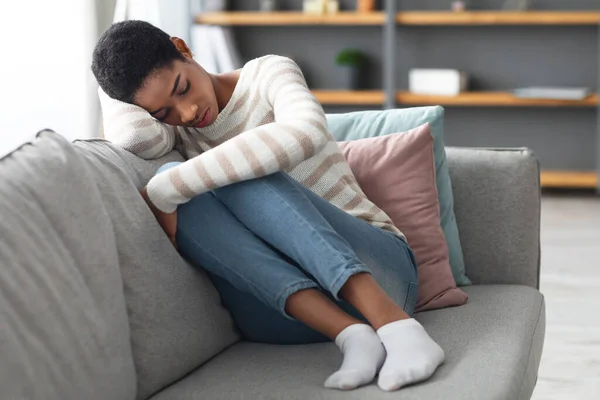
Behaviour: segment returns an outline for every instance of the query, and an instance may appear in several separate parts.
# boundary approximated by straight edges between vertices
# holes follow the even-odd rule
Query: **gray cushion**
[[[103,140],[77,141],[75,147],[87,160],[97,179],[99,189],[104,193],[116,240],[131,328],[131,339],[138,378],[138,398],[143,399],[179,379],[239,339],[230,315],[222,305],[217,291],[204,273],[188,265],[177,253],[140,196],[137,190],[145,185],[163,163],[182,159],[176,152],[157,160],[145,161]]]
[[[323,389],[323,381],[340,365],[341,355],[333,344],[282,346],[242,343],[236,345],[188,377],[155,396],[151,400],[224,399],[337,399],[341,400],[366,399],[448,399],[464,400],[499,399],[513,400],[529,398],[532,392],[539,363],[544,331],[544,303],[542,295],[537,291],[528,287],[499,285],[464,287],[471,300],[465,306],[422,313],[417,316],[433,337],[446,351],[447,361],[429,381],[403,389],[393,394],[384,393],[374,385],[348,392]]]
[[[106,217],[109,211],[94,178],[94,172],[66,140],[53,133],[45,132],[31,144],[27,144],[0,160],[0,237],[0,362],[0,397],[4,399],[42,399],[46,400],[85,399],[135,399],[135,372],[130,343],[130,334],[119,266],[119,259],[111,220]]]
[[[447,148],[447,156],[455,202],[454,208],[468,276],[476,284],[519,284],[537,288],[539,284],[540,246],[540,202],[539,169],[538,161],[530,150],[522,149],[506,149],[502,150]]]

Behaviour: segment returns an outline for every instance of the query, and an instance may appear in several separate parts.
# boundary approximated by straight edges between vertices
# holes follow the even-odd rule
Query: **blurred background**
[[[189,42],[199,63],[213,74],[239,68],[248,60],[270,53],[292,57],[303,70],[309,85],[328,113],[441,104],[445,109],[445,139],[448,146],[485,147],[530,147],[541,161],[543,194],[542,231],[542,289],[548,304],[548,328],[535,399],[592,399],[600,392],[600,323],[596,310],[600,303],[600,212],[598,172],[600,168],[600,128],[598,99],[600,46],[600,0],[380,0],[2,0],[0,7],[0,154],[4,154],[42,129],[50,128],[70,139],[102,137],[101,113],[94,79],[90,70],[91,54],[99,35],[115,21],[123,19],[144,19]]]
[[[188,38],[190,30],[190,13],[188,0],[137,0],[133,1],[99,0],[3,0],[0,4],[0,37],[2,52],[0,80],[0,151],[18,144],[41,129],[50,128],[70,139],[95,137],[101,135],[101,116],[96,90],[97,86],[90,69],[93,48],[100,35],[114,21],[116,4],[127,7],[127,18],[148,20],[174,35]],[[123,18],[123,13],[118,13],[118,18]]]

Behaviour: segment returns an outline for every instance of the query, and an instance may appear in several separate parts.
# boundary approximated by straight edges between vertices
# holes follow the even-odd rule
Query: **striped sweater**
[[[169,126],[153,118],[142,108],[112,99],[99,90],[103,114],[104,132],[107,139],[142,158],[151,159],[160,157],[175,148],[185,157],[187,161],[152,178],[147,187],[149,198],[162,212],[173,212],[179,204],[185,203],[195,196],[214,189],[234,183],[264,176],[283,170],[308,188],[342,210],[375,226],[404,237],[386,214],[368,199],[358,184],[348,164],[327,128],[327,121],[322,107],[307,87],[303,74],[295,62],[285,57],[270,55],[249,61],[243,68],[230,100],[217,117],[214,123],[204,128],[194,128]]]

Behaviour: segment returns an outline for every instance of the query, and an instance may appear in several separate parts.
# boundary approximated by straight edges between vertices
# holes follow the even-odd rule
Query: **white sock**
[[[445,359],[445,354],[441,347],[435,342],[431,338],[420,323],[413,319],[407,319],[386,324],[377,331],[387,353],[386,359],[379,373],[378,385],[382,390],[389,391],[397,390],[406,385],[414,383],[428,379]]]
[[[340,369],[329,377],[325,382],[325,387],[333,389],[350,390],[370,383],[374,380],[375,376],[381,367],[385,358],[385,350],[377,334],[371,326],[364,324],[354,324],[349,326],[339,333],[335,340],[336,345],[339,347],[343,354],[343,361]]]

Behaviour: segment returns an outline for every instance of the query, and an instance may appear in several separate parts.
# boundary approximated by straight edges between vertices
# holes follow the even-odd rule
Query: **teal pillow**
[[[436,168],[436,179],[441,218],[441,226],[444,232],[449,251],[449,256],[452,272],[457,285],[468,285],[472,283],[465,274],[464,259],[454,212],[454,203],[450,177],[446,159],[443,131],[443,125],[444,109],[439,106],[432,107],[418,107],[380,111],[365,111],[340,114],[328,114],[327,117],[330,131],[337,141],[345,141],[404,132],[429,122],[434,141],[434,153]]]

